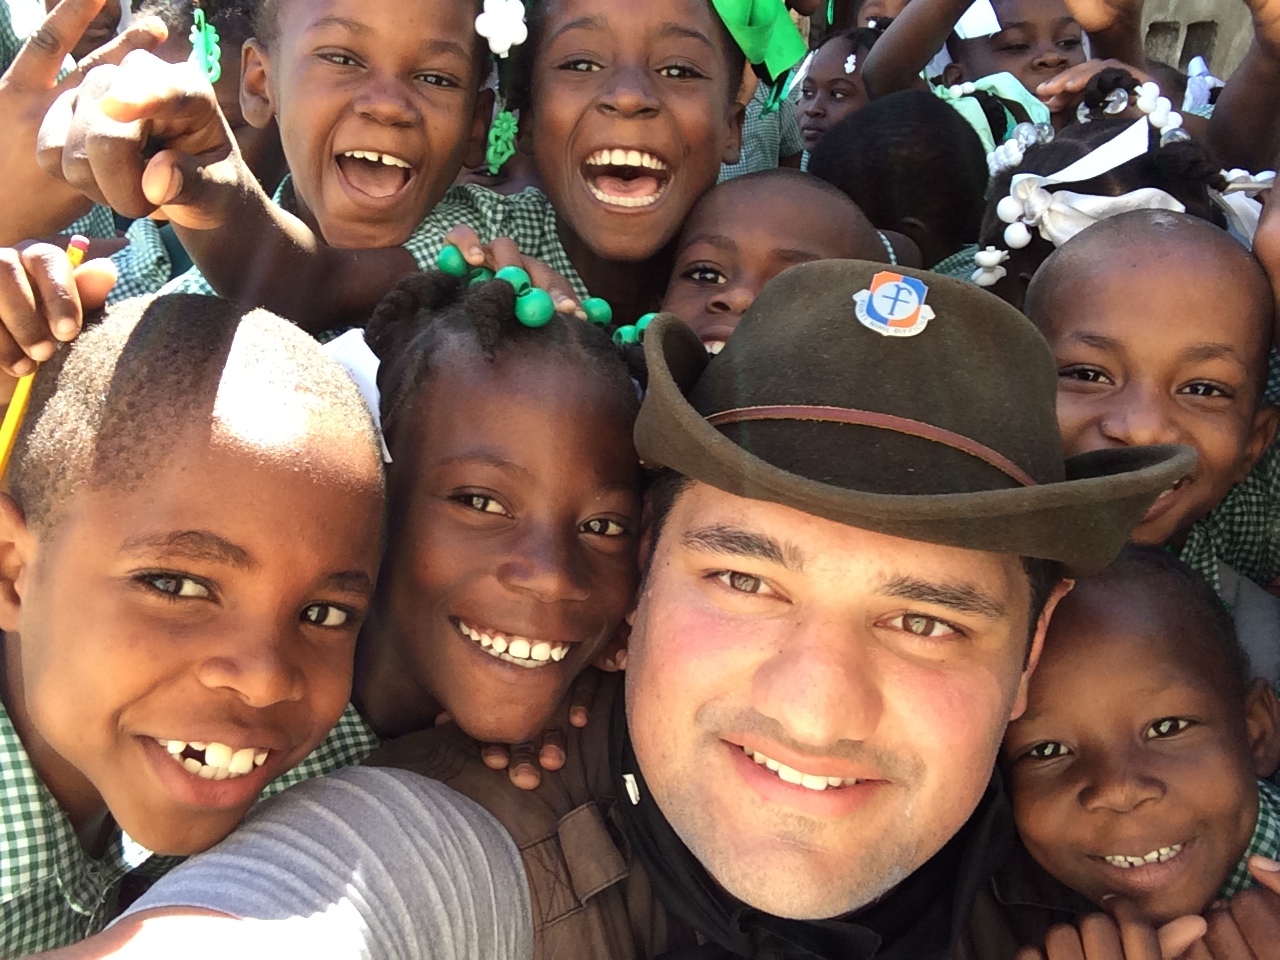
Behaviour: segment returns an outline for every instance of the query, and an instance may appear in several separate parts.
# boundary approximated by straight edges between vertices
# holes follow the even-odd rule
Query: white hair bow
[[[997,206],[997,216],[1007,224],[1003,238],[1010,249],[1018,249],[1028,246],[1032,237],[1031,231],[1034,227],[1043,238],[1058,247],[1096,222],[1134,210],[1158,209],[1185,213],[1185,206],[1170,194],[1157,188],[1141,188],[1116,197],[1082,194],[1067,190],[1050,191],[1046,188],[1052,181],[1033,174],[1018,174],[1013,177],[1010,195],[1002,199]]]

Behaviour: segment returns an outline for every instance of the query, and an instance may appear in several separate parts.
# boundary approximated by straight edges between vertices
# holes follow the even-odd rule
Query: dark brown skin
[[[814,150],[827,130],[865,105],[869,99],[862,78],[861,69],[867,53],[860,53],[852,74],[845,69],[849,56],[856,53],[848,41],[841,39],[831,39],[815,53],[803,82],[797,111],[801,136],[807,151]]]

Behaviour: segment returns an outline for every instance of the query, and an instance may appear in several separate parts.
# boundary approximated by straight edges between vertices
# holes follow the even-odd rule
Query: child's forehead
[[[771,247],[810,250],[820,259],[851,257],[854,211],[832,194],[818,187],[793,178],[732,179],[717,186],[702,199],[688,219],[680,244],[681,253],[699,241],[741,246],[749,238],[767,238]]]
[[[992,5],[1002,26],[1007,28],[1012,25],[1027,23],[1054,23],[1072,19],[1070,11],[1062,0],[992,0]]]
[[[650,32],[676,36],[682,31],[694,30],[703,35],[722,54],[726,52],[725,45],[732,41],[709,0],[646,0],[637,4],[628,4],[626,10],[629,30],[641,19],[650,26]],[[569,28],[612,29],[612,22],[621,16],[618,0],[547,0],[533,6],[542,20],[543,41]]]

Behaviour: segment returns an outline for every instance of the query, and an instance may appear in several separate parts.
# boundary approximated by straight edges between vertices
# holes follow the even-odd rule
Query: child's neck
[[[4,633],[3,638],[3,659],[0,663],[0,699],[37,774],[69,819],[81,845],[91,857],[98,858],[104,854],[115,829],[115,824],[99,792],[81,772],[50,747],[38,731],[27,710],[21,670],[21,637],[15,633]]]
[[[395,628],[388,618],[380,615],[375,607],[362,629],[357,646],[352,701],[361,716],[380,738],[389,739],[433,727],[443,708],[434,697],[413,680],[415,669],[400,656],[405,644],[395,635]]]
[[[605,299],[613,308],[615,323],[621,325],[634,323],[641,315],[659,310],[674,260],[674,241],[645,262],[626,262],[605,260],[595,253],[562,218],[557,217],[557,229],[560,240],[572,264],[592,296]]]

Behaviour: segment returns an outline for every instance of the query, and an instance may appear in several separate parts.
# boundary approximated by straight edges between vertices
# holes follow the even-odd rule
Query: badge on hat
[[[929,288],[920,280],[890,272],[880,272],[874,276],[869,289],[860,291],[853,296],[857,317],[863,325],[884,336],[910,337],[921,333],[935,316],[933,309],[924,304]]]

